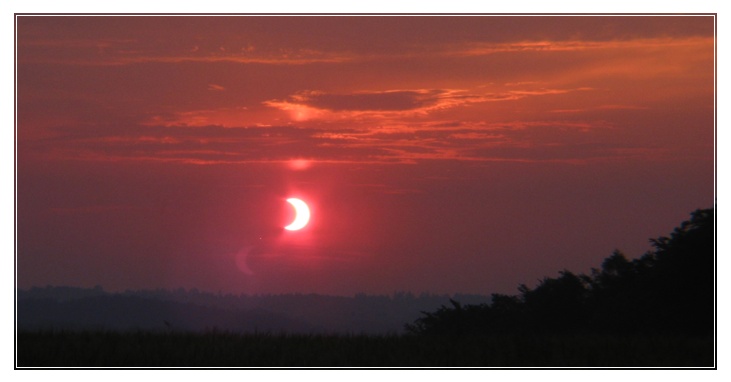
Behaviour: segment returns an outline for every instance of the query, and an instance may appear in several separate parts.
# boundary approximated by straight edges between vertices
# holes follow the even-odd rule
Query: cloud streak
[[[458,56],[478,56],[507,53],[542,52],[546,53],[559,52],[576,52],[605,50],[609,51],[616,50],[624,51],[629,50],[662,49],[683,49],[712,44],[714,39],[707,37],[690,36],[683,38],[637,38],[621,40],[598,41],[588,40],[539,40],[502,43],[486,42],[474,42],[466,43],[460,46],[445,48],[442,54]]]
[[[393,129],[308,128],[292,126],[255,126],[243,127],[159,125],[60,127],[53,130],[54,136],[27,142],[23,147],[23,155],[38,155],[55,160],[114,161],[181,163],[203,165],[272,163],[292,166],[295,160],[307,161],[307,165],[330,163],[412,164],[427,160],[443,160],[473,162],[507,161],[524,162],[540,161],[577,163],[601,159],[606,160],[634,157],[640,153],[653,154],[636,146],[619,145],[609,146],[592,143],[591,132],[612,129],[611,125],[602,122],[557,120],[528,122],[520,121],[490,124],[484,123],[414,123]],[[576,143],[577,138],[586,143]],[[91,129],[94,135],[86,133]]]
[[[549,89],[543,88],[527,90],[511,90],[500,92],[485,92],[479,93],[463,89],[428,89],[394,90],[345,93],[329,93],[321,91],[309,91],[297,93],[284,100],[265,100],[264,105],[287,112],[294,121],[301,121],[313,119],[337,120],[361,118],[388,119],[424,116],[434,112],[488,102],[513,101],[536,96],[564,94],[579,91],[590,91],[592,88],[585,87],[573,89]]]
[[[66,38],[50,39],[45,35],[43,39],[24,39],[20,41],[21,53],[18,60],[27,63],[42,63],[72,65],[126,65],[146,63],[217,63],[225,63],[279,65],[301,65],[323,63],[336,63],[390,61],[403,59],[416,60],[445,57],[473,57],[499,54],[544,53],[548,54],[595,51],[615,52],[653,50],[686,50],[714,44],[713,38],[695,36],[679,37],[632,38],[609,40],[530,40],[503,42],[472,41],[443,44],[437,47],[425,47],[417,44],[411,45],[408,51],[381,53],[375,52],[359,53],[322,49],[301,48],[257,49],[249,43],[241,42],[234,46],[226,48],[221,46],[202,49],[196,45],[167,44],[163,41],[153,42],[134,39],[94,39]],[[45,53],[51,48],[59,52],[50,59]]]

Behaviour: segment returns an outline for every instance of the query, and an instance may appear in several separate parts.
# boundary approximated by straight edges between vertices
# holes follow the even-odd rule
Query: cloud
[[[712,43],[714,39],[706,37],[692,36],[688,37],[670,37],[641,38],[601,41],[603,40],[540,40],[512,42],[468,42],[444,48],[441,54],[459,56],[478,56],[502,53],[545,52],[573,52],[593,50],[620,50],[685,48]]]
[[[434,91],[393,91],[362,93],[342,94],[333,94],[313,92],[308,95],[297,97],[304,103],[315,108],[336,111],[348,110],[363,111],[371,110],[380,111],[411,110],[430,106],[437,102],[440,91],[436,90]]]
[[[341,94],[318,91],[306,91],[291,95],[288,100],[274,100],[264,101],[265,105],[285,110],[293,110],[299,108],[307,108],[318,111],[327,112],[368,112],[381,113],[409,111],[422,111],[442,106],[457,97],[464,97],[459,90],[433,89],[418,89],[416,90],[394,90],[363,92],[357,92]]]
[[[650,107],[633,105],[611,104],[606,105],[600,105],[595,107],[576,109],[556,109],[548,111],[554,113],[580,113],[605,110],[646,110]]]
[[[586,121],[548,121],[489,123],[430,121],[405,124],[397,129],[363,128],[359,129],[327,127],[268,126],[229,127],[217,126],[147,125],[65,126],[52,129],[52,137],[23,142],[21,156],[40,155],[50,160],[121,161],[143,162],[147,161],[204,165],[229,164],[277,163],[290,168],[305,169],[324,163],[415,163],[424,160],[497,161],[531,161],[580,160],[590,158],[591,146],[583,151],[570,149],[568,154],[558,155],[562,146],[575,144],[575,140],[594,129],[607,127],[605,123]],[[549,151],[536,148],[551,147]],[[617,151],[615,155],[625,155]]]
[[[228,63],[278,65],[304,65],[320,63],[346,63],[358,58],[349,53],[310,49],[280,49],[256,50],[250,45],[243,45],[237,48],[228,49],[220,47],[204,49],[197,45],[191,47],[179,43],[167,43],[163,40],[145,41],[134,39],[81,39],[77,38],[37,39],[28,37],[18,39],[19,49],[18,61],[27,64],[43,64],[89,66],[119,66],[152,63],[170,64],[185,63]]]
[[[436,89],[418,89],[414,90],[395,90],[343,93],[330,93],[319,91],[306,91],[297,93],[284,100],[268,100],[262,104],[287,112],[293,121],[303,121],[315,119],[328,120],[340,120],[356,118],[395,118],[428,113],[434,110],[454,107],[471,102],[478,102],[477,97],[468,94],[460,90]]]
[[[462,107],[479,103],[517,100],[529,97],[562,94],[578,91],[593,90],[587,87],[580,88],[554,89],[545,88],[488,92],[479,92],[462,89],[427,89],[393,90],[344,93],[331,93],[320,91],[305,91],[294,94],[284,100],[270,100],[263,102],[264,105],[288,112],[292,120],[300,122],[313,119],[328,120],[360,119],[364,118],[387,119],[405,118],[429,114],[438,111]]]

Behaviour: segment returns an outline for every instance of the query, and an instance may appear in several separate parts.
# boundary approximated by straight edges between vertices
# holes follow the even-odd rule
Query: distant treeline
[[[545,278],[534,289],[521,284],[518,295],[493,294],[490,303],[472,304],[452,299],[451,306],[443,306],[434,312],[424,312],[422,317],[405,326],[410,333],[425,335],[472,336],[503,334],[555,334],[687,335],[709,337],[714,333],[715,304],[714,295],[714,239],[715,221],[713,208],[694,211],[689,221],[685,221],[668,236],[649,240],[654,248],[639,258],[629,261],[622,252],[616,251],[601,264],[601,269],[593,269],[590,275],[576,274],[564,269],[557,278]]]
[[[214,330],[244,333],[287,333],[398,334],[404,331],[403,325],[418,316],[420,311],[436,309],[451,298],[478,304],[489,302],[490,296],[459,294],[454,295],[414,294],[401,292],[389,296],[358,294],[352,297],[318,295],[314,294],[240,295],[204,292],[195,289],[157,290],[130,290],[119,293],[105,292],[102,287],[86,288],[47,286],[18,291],[18,329],[23,330],[61,329],[66,330],[105,330],[126,331],[131,330],[174,331],[207,331]]]

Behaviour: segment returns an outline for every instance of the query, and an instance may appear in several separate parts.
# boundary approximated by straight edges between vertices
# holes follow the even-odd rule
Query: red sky
[[[95,286],[111,290],[165,287],[252,293],[310,292],[345,295],[402,291],[444,293],[514,293],[521,282],[530,285],[561,270],[587,272],[618,248],[634,258],[651,248],[647,239],[667,234],[695,209],[714,206],[714,18],[710,16],[652,16],[288,17],[241,16],[219,17],[56,17],[22,16],[17,18],[17,283],[19,287],[54,285]],[[312,221],[302,232],[282,231],[293,217],[285,198],[297,195],[311,205]]]

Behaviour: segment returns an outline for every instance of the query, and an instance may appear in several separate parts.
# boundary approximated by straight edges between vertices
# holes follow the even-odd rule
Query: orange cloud
[[[692,36],[693,37],[669,38],[644,38],[620,40],[597,41],[587,40],[546,40],[499,43],[485,42],[472,42],[446,48],[441,52],[445,54],[459,56],[477,56],[501,53],[540,52],[570,52],[594,50],[626,50],[649,49],[680,49],[713,43],[713,38]]]
[[[266,100],[263,104],[287,112],[292,120],[300,122],[314,119],[331,120],[358,119],[368,118],[379,119],[393,119],[423,116],[434,112],[488,102],[516,100],[534,96],[564,94],[576,91],[593,90],[585,87],[573,89],[552,89],[512,90],[501,92],[473,92],[462,89],[429,89],[393,90],[344,93],[329,93],[321,91],[307,91],[292,95],[286,100]]]

